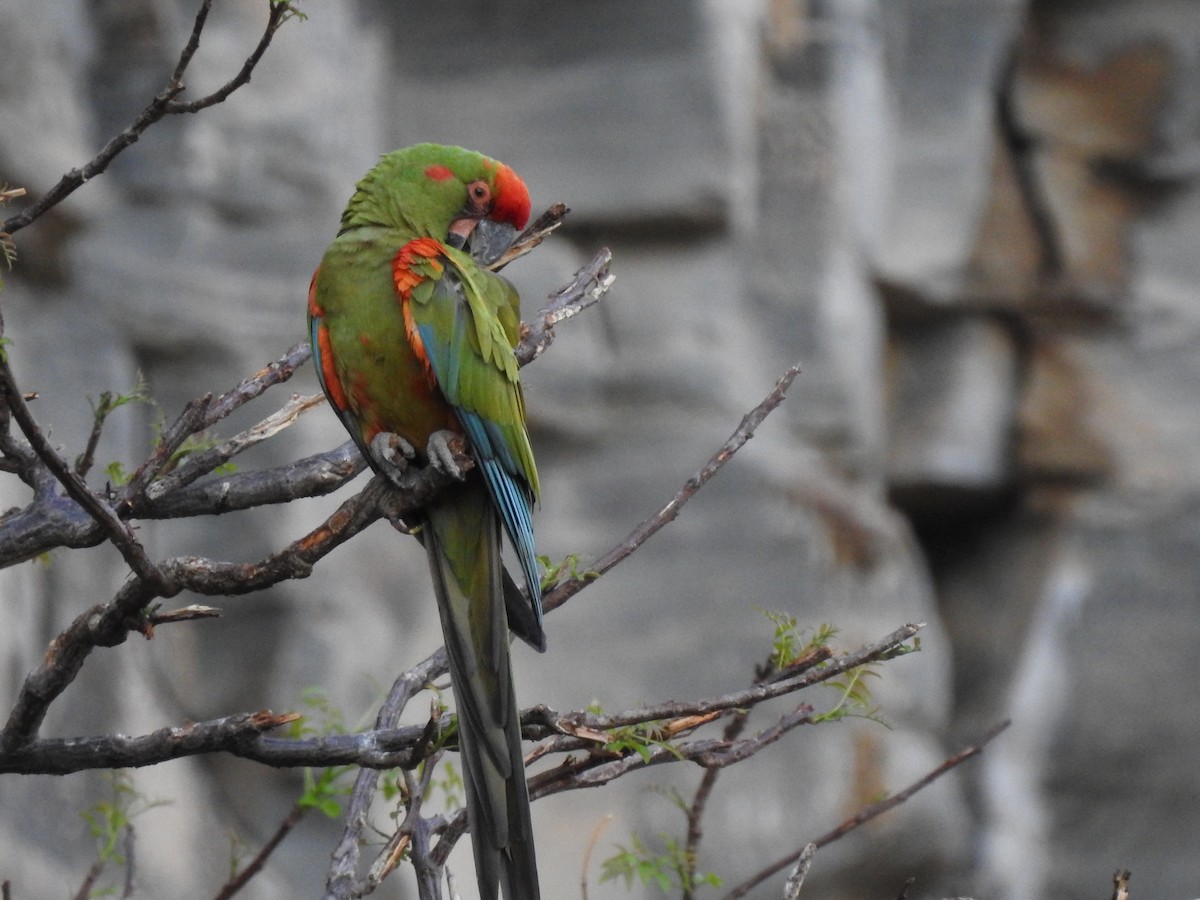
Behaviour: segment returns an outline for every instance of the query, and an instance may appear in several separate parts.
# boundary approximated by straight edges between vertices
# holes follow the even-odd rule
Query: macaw
[[[464,438],[477,470],[437,495],[422,510],[414,530],[426,549],[445,641],[456,704],[470,829],[481,898],[495,900],[500,887],[506,900],[538,900],[539,890],[517,708],[509,659],[508,627],[539,650],[545,649],[539,581],[530,515],[539,490],[514,351],[519,335],[519,296],[508,280],[487,270],[529,219],[530,199],[523,181],[508,166],[463,148],[423,144],[388,153],[359,183],[342,216],[340,229],[312,278],[309,300],[310,337],[319,379],[328,400],[372,467],[387,475],[389,467],[380,441],[398,437],[402,448],[420,464],[440,464],[450,435]],[[501,527],[514,547],[528,595],[523,597],[501,560]]]

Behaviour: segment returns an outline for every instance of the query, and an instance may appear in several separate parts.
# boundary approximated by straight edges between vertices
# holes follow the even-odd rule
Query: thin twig
[[[588,871],[590,867],[590,862],[596,847],[602,835],[615,817],[611,814],[606,814],[597,824],[593,830],[584,851],[580,869],[580,879],[581,900],[588,900]]]
[[[203,0],[188,41],[183,50],[170,80],[124,131],[110,139],[100,151],[82,167],[70,170],[37,201],[5,221],[0,230],[11,235],[30,224],[66,198],[88,180],[104,172],[117,155],[136,142],[147,129],[168,114],[195,112],[224,100],[235,90],[249,81],[253,71],[279,27],[294,11],[289,4],[268,0],[268,21],[257,46],[235,77],[213,93],[192,102],[177,102],[175,98],[185,89],[182,77],[198,46],[212,0]]]
[[[1113,882],[1114,888],[1112,896],[1112,900],[1129,900],[1130,896],[1129,887],[1129,882],[1131,878],[1131,873],[1129,870],[1121,869],[1115,872],[1113,876]]]
[[[112,394],[106,391],[101,394],[98,402],[93,405],[93,421],[91,430],[84,450],[76,460],[75,472],[81,479],[86,477],[94,463],[95,452],[97,448],[107,416],[113,411]]]
[[[706,770],[687,810],[687,827],[683,859],[692,871],[686,882],[689,886],[695,883],[695,869],[699,856],[699,847],[703,834],[702,822],[709,798],[722,769],[714,767]],[[741,735],[749,719],[748,710],[739,710],[727,724],[722,736],[724,741],[733,742]],[[684,892],[684,900],[690,900],[693,891],[688,887]]]
[[[73,897],[73,900],[88,900],[91,896],[92,889],[96,881],[103,872],[104,863],[98,860],[89,868],[79,889]]]
[[[549,296],[546,306],[541,309],[536,316],[523,326],[521,339],[514,352],[520,366],[527,365],[543,353],[554,340],[554,326],[576,315],[598,302],[607,292],[616,279],[609,270],[612,260],[612,252],[605,248],[599,251],[588,264],[576,272],[571,282]]]
[[[135,860],[135,833],[132,823],[126,825],[124,835],[124,860],[125,864],[123,888],[121,896],[122,900],[126,900],[133,896],[134,888]]]
[[[146,627],[151,628],[164,624],[170,624],[201,619],[221,617],[221,610],[217,608],[198,604],[194,604],[168,612],[153,612],[146,616],[144,621]]]
[[[214,896],[214,900],[227,900],[239,892],[263,867],[272,853],[305,815],[306,809],[297,804],[281,822],[276,830],[246,867],[228,880]]]
[[[249,82],[254,69],[265,53],[274,35],[281,25],[296,13],[291,3],[278,0],[268,0],[269,14],[265,29],[256,47],[246,59],[238,73],[225,84],[207,96],[191,101],[170,100],[166,105],[166,114],[195,113],[224,101],[237,89]],[[197,16],[197,28],[193,28],[193,36],[198,46],[199,30],[202,26],[200,14]],[[178,81],[187,63],[181,59],[181,68],[177,68],[174,80]],[[205,8],[200,13],[205,16],[212,0],[205,0]],[[196,48],[189,44],[192,51]]]
[[[737,429],[725,443],[696,474],[692,476],[668,503],[652,516],[640,524],[619,544],[589,566],[586,575],[564,579],[554,586],[543,598],[543,608],[548,611],[558,608],[592,581],[609,571],[631,555],[649,538],[663,527],[676,519],[685,504],[752,438],[757,428],[773,410],[783,402],[788,389],[800,371],[799,366],[792,366],[783,375],[769,394],[743,418]]]
[[[294,394],[284,406],[255,425],[214,447],[188,454],[184,462],[162,477],[147,485],[145,492],[146,500],[152,503],[172,492],[188,485],[227,462],[235,456],[272,437],[296,422],[299,416],[326,401],[323,394],[307,396]]]
[[[499,271],[513,261],[526,255],[542,243],[545,239],[562,225],[564,218],[570,211],[565,204],[559,202],[552,205],[535,220],[516,238],[511,246],[496,260],[487,267],[493,271]]]
[[[904,789],[880,802],[865,807],[830,831],[810,843],[819,849],[839,839],[874,818],[907,801],[910,797],[967,760],[981,753],[988,744],[1011,724],[1008,719],[991,728],[976,744],[965,748]],[[756,886],[798,860],[803,849],[770,864],[726,894],[723,900],[734,900],[744,896]]]
[[[142,580],[154,583],[164,590],[169,589],[162,574],[150,560],[144,548],[126,524],[122,522],[113,509],[94,494],[50,444],[35,421],[16,383],[6,357],[0,354],[0,394],[27,441],[42,462],[63,487],[71,498],[88,512],[104,530],[106,536],[122,555],[133,572]]]
[[[811,866],[817,847],[814,843],[808,843],[802,850],[796,862],[785,883],[783,895],[783,900],[797,900],[804,881]]]
[[[119,493],[120,505],[131,505],[144,494],[149,484],[172,464],[173,459],[188,437],[207,429],[275,385],[289,380],[298,368],[311,358],[311,348],[307,342],[301,342],[290,348],[282,356],[215,399],[209,394],[189,402],[173,424],[163,432],[153,453],[138,469],[127,484]]]

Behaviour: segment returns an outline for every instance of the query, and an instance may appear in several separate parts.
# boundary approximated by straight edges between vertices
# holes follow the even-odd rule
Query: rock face
[[[70,457],[83,446],[91,422],[88,395],[130,388],[141,374],[166,417],[195,395],[226,389],[303,337],[307,281],[354,182],[383,151],[423,139],[465,144],[505,160],[525,176],[538,206],[562,199],[575,209],[564,232],[512,271],[531,311],[603,242],[613,248],[619,282],[601,308],[560,328],[557,344],[524,374],[545,499],[536,521],[544,554],[597,557],[670,498],[793,362],[804,367],[787,403],[669,529],[550,619],[548,653],[516,652],[521,700],[564,709],[701,695],[748,682],[771,641],[758,606],[840,628],[845,647],[881,636],[907,620],[928,622],[920,654],[889,664],[873,692],[893,730],[854,721],[796,734],[720,780],[711,801],[701,866],[734,884],[930,768],[1006,716],[1014,725],[982,758],[855,836],[818,852],[805,897],[893,896],[915,874],[921,896],[1086,898],[1105,894],[1113,868],[1131,868],[1139,896],[1193,896],[1200,796],[1190,666],[1200,585],[1200,355],[1198,16],[1167,0],[1068,3],[707,0],[421,4],[364,0],[314,6],[280,32],[252,83],[217,108],[156,125],[109,170],[16,238],[20,257],[0,296],[13,364],[41,422]],[[393,674],[437,646],[438,629],[420,548],[379,526],[320,563],[310,579],[223,603],[225,616],[96,653],[46,723],[45,734],[136,733],[245,710],[302,708],[304,689],[318,685],[350,723],[370,714]],[[39,193],[91,155],[164,85],[195,12],[150,0],[15,2],[0,7],[0,181]],[[231,832],[252,854],[295,802],[300,776],[217,757],[136,772],[143,796],[171,801],[136,820],[138,885],[149,896],[213,894],[228,868]],[[94,853],[79,814],[108,796],[98,775],[0,779],[0,875],[20,898],[74,893]],[[126,576],[117,554],[100,547],[0,571],[0,694],[8,703],[53,636],[86,606],[109,598]],[[539,802],[535,809],[547,897],[573,892],[595,823],[616,815],[595,857],[639,833],[684,832],[674,805],[646,788],[664,782],[689,795],[699,775],[679,770]],[[141,532],[155,558],[186,553],[252,560],[313,528],[343,495],[219,519],[148,525]],[[254,883],[258,898],[312,896],[321,882],[339,825],[310,814]],[[260,5],[216,3],[187,87],[197,95],[224,82],[258,40]],[[334,417],[319,410],[245,464],[267,466],[341,442]],[[139,406],[113,417],[98,458],[137,464],[159,413]],[[27,490],[0,475],[0,508],[27,504]],[[592,896],[625,896],[592,868]],[[412,896],[398,878],[377,895]],[[778,897],[782,875],[752,896]]]

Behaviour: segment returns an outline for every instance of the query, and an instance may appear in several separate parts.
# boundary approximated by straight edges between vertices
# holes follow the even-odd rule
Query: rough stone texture
[[[940,500],[951,505],[978,503],[980,494],[987,496],[1011,485],[1012,443],[1019,364],[1017,350],[1007,329],[983,316],[895,326],[888,359],[889,405],[889,454],[887,470],[889,487],[902,506],[938,509]]]
[[[838,626],[848,644],[877,637],[904,621],[929,621],[921,653],[889,665],[874,693],[894,731],[855,721],[802,733],[720,780],[707,823],[703,865],[734,883],[888,790],[900,788],[1006,715],[1015,725],[984,758],[859,834],[819,852],[805,897],[894,896],[914,873],[922,896],[1103,897],[1113,867],[1132,868],[1138,896],[1184,897],[1200,893],[1191,864],[1200,794],[1191,748],[1200,740],[1187,673],[1200,580],[1197,547],[1200,229],[1200,18],[1183,2],[1037,3],[867,0],[442,4],[364,0],[314,6],[282,31],[252,83],[219,108],[159,124],[102,176],[17,238],[21,256],[0,297],[17,372],[54,440],[73,454],[87,435],[89,394],[131,387],[140,371],[168,417],[193,395],[226,388],[303,337],[303,291],[352,184],[383,150],[422,139],[462,142],[506,159],[530,182],[536,206],[563,199],[576,209],[565,231],[512,271],[531,310],[602,242],[614,248],[619,282],[602,308],[561,328],[557,345],[524,376],[546,500],[537,521],[545,554],[597,556],[656,510],[722,442],[789,363],[804,365],[788,403],[668,531],[549,620],[550,651],[516,655],[521,700],[565,708],[698,695],[747,680],[771,633],[755,605]],[[321,563],[308,580],[223,604],[227,615],[96,653],[46,724],[46,733],[130,732],[258,707],[295,708],[314,684],[353,722],[370,711],[394,673],[438,642],[422,551],[380,526]],[[195,11],[163,0],[21,1],[0,8],[0,181],[39,191],[86,158],[164,82]],[[268,836],[299,793],[299,776],[227,759],[182,761],[136,773],[144,795],[174,801],[138,819],[138,888],[148,896],[211,894],[227,869],[229,831],[253,848]],[[97,775],[0,780],[0,871],[18,898],[72,894],[90,861],[90,841],[76,814],[106,795]],[[97,547],[0,572],[0,697],[9,699],[50,638],[84,606],[111,595],[126,574],[114,552]],[[601,791],[553,798],[535,807],[547,897],[571,893],[595,823],[615,814],[592,864],[630,833],[682,832],[677,810],[650,785],[692,790],[697,772],[647,773]],[[250,559],[313,527],[341,496],[220,520],[143,527],[150,552]],[[255,882],[255,897],[311,896],[323,873],[338,824],[310,815]],[[260,5],[217,3],[189,81],[194,94],[223,82],[257,40]],[[341,441],[334,417],[319,411],[244,464],[265,465]],[[136,462],[157,412],[138,407],[113,418],[99,458]],[[0,478],[0,508],[25,503],[25,491]],[[626,896],[591,873],[593,897]],[[469,853],[452,860],[470,897]],[[408,896],[399,878],[378,896]],[[779,879],[753,896],[779,896]]]

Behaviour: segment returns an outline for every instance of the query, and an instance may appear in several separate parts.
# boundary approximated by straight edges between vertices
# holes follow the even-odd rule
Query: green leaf
[[[109,484],[114,487],[118,487],[126,484],[132,475],[126,471],[123,464],[117,460],[106,464],[105,471]]]
[[[96,860],[102,867],[110,862],[124,866],[125,860],[120,850],[124,836],[135,818],[155,807],[166,805],[166,801],[150,801],[136,789],[131,776],[124,768],[103,774],[110,787],[110,797],[81,812],[81,816],[87,824],[91,835],[96,842]],[[98,887],[90,896],[98,896],[112,891]]]
[[[337,766],[323,769],[318,772],[308,767],[304,771],[304,791],[296,803],[301,807],[315,809],[330,818],[339,818],[343,810],[342,800],[351,793],[352,788],[351,784],[339,784],[343,777],[354,770],[354,766]]]
[[[665,894],[681,892],[692,893],[700,886],[720,887],[723,879],[712,873],[696,873],[695,859],[677,839],[667,834],[659,834],[659,849],[651,848],[636,832],[631,835],[630,847],[618,845],[617,852],[601,863],[600,882],[618,879],[623,880],[627,889],[632,888],[635,881],[645,886],[653,885]]]
[[[303,791],[296,803],[303,808],[315,809],[331,818],[338,818],[342,812],[344,799],[352,791],[352,785],[346,782],[344,776],[353,771],[354,766],[336,766],[317,770],[308,767],[303,770]],[[332,703],[322,688],[308,687],[301,692],[301,704],[312,710],[310,715],[300,716],[289,725],[288,732],[290,738],[296,739],[333,734],[343,734],[346,730],[342,711]]]
[[[538,555],[537,559],[545,571],[541,584],[542,592],[548,592],[559,583],[565,571],[571,580],[588,582],[601,576],[598,571],[590,569],[580,571],[579,554],[567,554],[559,563],[552,563],[549,557]]]

